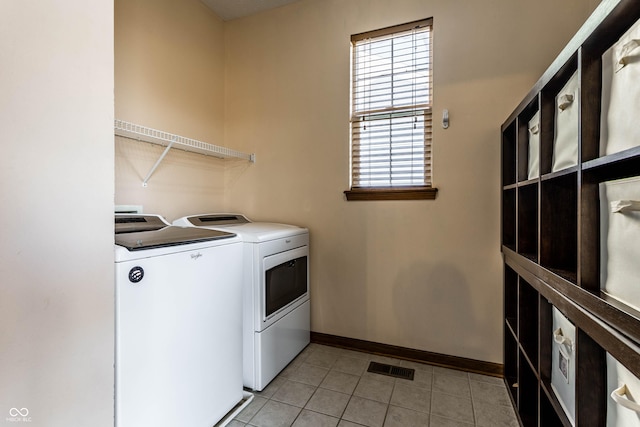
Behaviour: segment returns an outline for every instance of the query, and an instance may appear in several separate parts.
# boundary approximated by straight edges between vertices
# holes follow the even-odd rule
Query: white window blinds
[[[353,59],[352,68],[351,162],[352,178],[352,188],[387,187],[431,186],[431,149],[432,63],[431,58],[432,20],[428,19],[399,26],[352,36]]]

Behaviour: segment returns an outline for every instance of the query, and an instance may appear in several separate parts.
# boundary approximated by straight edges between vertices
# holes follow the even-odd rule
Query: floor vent
[[[374,362],[370,362],[367,372],[375,373],[394,377],[409,380],[413,381],[414,377],[415,370],[413,369],[391,365]]]

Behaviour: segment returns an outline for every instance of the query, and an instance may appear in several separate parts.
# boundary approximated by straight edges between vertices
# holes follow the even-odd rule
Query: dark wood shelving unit
[[[600,126],[602,79],[602,56],[640,17],[640,0],[604,0],[501,127],[502,192],[501,237],[504,268],[504,378],[522,427],[573,426],[552,383],[552,367],[554,321],[553,306],[575,326],[574,358],[575,378],[575,427],[604,427],[607,422],[607,401],[612,390],[607,389],[607,352],[636,376],[640,378],[640,312],[603,294],[600,281],[600,184],[613,180],[640,176],[640,145],[614,154],[600,156]],[[574,166],[553,172],[556,96],[576,72],[579,80],[578,163]],[[528,179],[529,122],[538,111],[540,115],[539,178]]]

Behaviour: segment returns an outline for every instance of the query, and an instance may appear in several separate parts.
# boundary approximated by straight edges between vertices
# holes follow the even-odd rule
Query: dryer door
[[[262,330],[271,324],[308,298],[308,246],[299,248],[274,255],[264,258],[263,265],[264,270],[263,275],[264,283],[261,300],[262,304],[261,310]]]

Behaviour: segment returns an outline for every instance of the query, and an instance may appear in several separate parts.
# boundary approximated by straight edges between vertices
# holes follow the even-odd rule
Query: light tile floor
[[[264,427],[357,427],[361,426],[380,427],[424,427],[477,426],[482,427],[519,426],[518,422],[502,379],[359,352],[314,344],[310,344],[263,392],[254,392],[254,400],[227,425],[231,427],[249,426]],[[370,361],[402,366],[415,369],[414,381],[410,381],[366,372]]]

